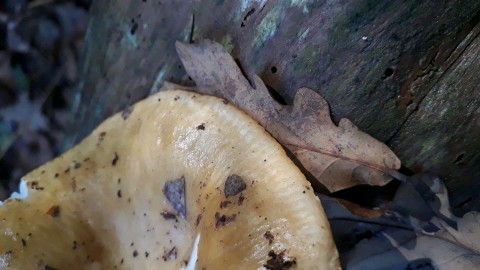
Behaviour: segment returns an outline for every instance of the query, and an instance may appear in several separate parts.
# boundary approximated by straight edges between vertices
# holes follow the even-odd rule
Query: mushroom
[[[283,149],[265,130],[247,115],[224,100],[191,92],[172,90],[158,93],[107,119],[83,141],[66,153],[26,175],[22,180],[22,192],[7,200],[0,208],[0,269],[181,269],[198,253],[198,259],[192,259],[196,269],[339,269],[338,255],[325,214],[319,201],[305,177],[288,157]]]

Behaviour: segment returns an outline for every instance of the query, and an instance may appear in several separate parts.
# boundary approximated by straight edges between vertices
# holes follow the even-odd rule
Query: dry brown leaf
[[[328,104],[320,95],[308,88],[302,88],[297,91],[292,106],[284,106],[275,102],[262,81],[258,76],[254,75],[252,80],[257,89],[253,89],[233,59],[220,44],[208,40],[204,40],[198,44],[188,45],[176,42],[177,51],[187,72],[196,83],[195,91],[202,93],[221,97],[235,104],[254,118],[263,126],[279,141],[294,154],[303,167],[332,192],[360,184],[383,185],[391,179],[384,173],[391,173],[400,167],[400,161],[388,147],[374,138],[358,129],[354,124],[347,119],[341,119],[338,126],[332,122]],[[166,84],[164,88],[169,89],[172,85]]]

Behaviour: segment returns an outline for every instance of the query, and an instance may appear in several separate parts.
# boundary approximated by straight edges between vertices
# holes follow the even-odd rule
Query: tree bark
[[[184,84],[191,84],[175,52],[174,41],[193,42],[205,37],[222,43],[238,61],[248,76],[257,73],[287,104],[291,102],[296,89],[305,86],[316,90],[329,102],[334,120],[347,117],[363,130],[389,145],[401,159],[405,167],[414,172],[431,172],[444,179],[451,193],[451,204],[456,214],[480,208],[480,140],[475,139],[480,133],[480,75],[480,0],[443,1],[384,1],[362,0],[332,1],[226,1],[222,0],[188,1],[93,1],[91,19],[86,37],[86,46],[72,123],[70,145],[87,134],[105,118],[153,92],[166,80]]]

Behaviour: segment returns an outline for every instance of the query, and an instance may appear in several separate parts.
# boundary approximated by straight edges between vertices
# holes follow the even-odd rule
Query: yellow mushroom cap
[[[28,174],[22,179],[28,186],[28,198],[8,199],[0,209],[0,269],[181,269],[190,259],[195,238],[199,235],[197,269],[339,269],[338,256],[324,212],[309,183],[280,146],[261,126],[237,108],[222,99],[177,90],[157,93],[105,121],[89,136],[68,152]]]

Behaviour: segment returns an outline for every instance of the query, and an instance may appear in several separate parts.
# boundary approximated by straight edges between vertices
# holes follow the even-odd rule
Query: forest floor
[[[82,53],[83,41],[88,22],[88,10],[91,0],[49,1],[6,0],[0,2],[0,200],[5,199],[11,192],[16,190],[21,177],[33,169],[57,156],[61,152],[59,145],[64,136],[66,126],[69,120],[71,106],[73,102],[71,94],[76,86],[77,78],[77,70]]]

